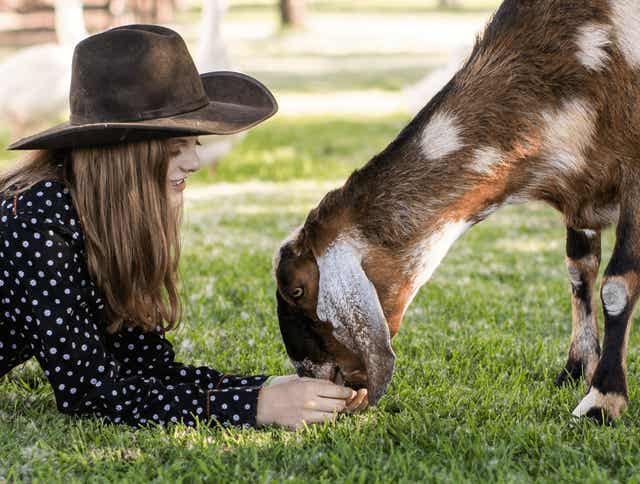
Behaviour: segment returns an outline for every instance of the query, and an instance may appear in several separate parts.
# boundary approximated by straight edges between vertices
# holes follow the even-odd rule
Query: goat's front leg
[[[570,278],[572,309],[572,331],[568,359],[564,369],[558,374],[555,385],[560,386],[572,381],[576,381],[583,375],[588,385],[590,383],[600,355],[596,310],[595,293],[594,289],[598,273],[601,255],[600,240],[600,232],[575,230],[567,226],[566,255],[566,263]]]
[[[626,354],[631,316],[640,291],[640,200],[627,200],[621,204],[620,217],[616,233],[616,243],[612,257],[605,272],[601,292],[605,319],[602,355],[594,372],[589,392],[572,413],[576,416],[587,415],[599,421],[617,418],[627,405],[628,399],[626,372]]]

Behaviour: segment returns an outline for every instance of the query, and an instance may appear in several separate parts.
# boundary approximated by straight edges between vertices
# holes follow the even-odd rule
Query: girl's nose
[[[201,163],[197,150],[193,150],[193,155],[184,160],[180,167],[183,171],[188,172],[194,172],[200,169]]]

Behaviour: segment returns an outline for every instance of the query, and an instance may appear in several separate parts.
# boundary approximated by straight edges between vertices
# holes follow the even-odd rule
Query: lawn
[[[631,407],[615,425],[606,428],[572,418],[570,413],[585,393],[584,383],[558,390],[552,382],[565,361],[571,326],[568,279],[564,265],[564,228],[559,215],[541,204],[505,208],[469,232],[455,245],[431,281],[417,295],[394,342],[398,367],[388,392],[378,405],[359,416],[342,416],[337,423],[289,433],[275,428],[244,431],[202,426],[194,430],[183,426],[135,430],[58,414],[50,387],[38,366],[31,361],[0,380],[0,482],[151,482],[416,482],[640,482],[640,411],[638,335],[632,331],[629,354]],[[188,190],[183,233],[182,292],[186,310],[183,325],[171,334],[180,361],[210,365],[227,372],[282,374],[292,373],[280,336],[275,310],[271,257],[279,242],[302,221],[320,197],[387,144],[409,119],[407,113],[377,113],[364,109],[361,113],[292,115],[286,111],[249,134],[213,173],[202,169]],[[303,97],[344,90],[377,91],[399,96],[402,86],[417,80],[434,61],[426,56],[420,60],[410,45],[393,68],[366,64],[374,59],[368,49],[355,56],[312,51],[319,46],[310,42],[308,51],[285,53],[279,69],[251,68],[281,97],[291,94]],[[244,16],[260,18],[263,0],[246,0],[229,13],[238,23]],[[241,65],[255,65],[257,40],[237,43]],[[392,18],[399,8],[378,0],[369,2],[368,15]],[[328,66],[326,72],[298,70],[292,58]],[[264,47],[273,60],[284,43],[281,38],[271,38]],[[404,1],[426,17],[433,8],[432,2]],[[317,2],[317,11],[330,16],[338,1]],[[613,241],[610,230],[603,239],[604,263],[608,259]],[[10,165],[16,155],[0,151],[0,167]],[[346,67],[357,60],[363,67],[350,72]],[[0,130],[0,143],[6,146],[9,134]],[[482,13],[486,1],[472,1]],[[287,61],[296,73],[288,76]]]

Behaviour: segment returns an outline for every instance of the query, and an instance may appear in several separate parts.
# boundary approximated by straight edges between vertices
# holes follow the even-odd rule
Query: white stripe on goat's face
[[[376,289],[362,268],[362,260],[365,255],[364,245],[354,236],[342,235],[335,239],[316,260],[319,272],[318,293],[316,311],[319,320],[329,322],[333,327],[332,333],[335,339],[364,363],[364,368],[353,369],[366,371],[366,378],[370,401],[376,402],[384,393],[392,377],[395,360],[386,319],[378,297]]]
[[[316,259],[319,270],[319,282],[317,306],[317,315],[320,320],[331,322],[335,329],[344,325],[344,317],[357,307],[367,308],[369,313],[377,313],[380,306],[375,289],[361,267],[364,249],[353,237],[346,237],[340,237],[330,244],[322,255]]]
[[[429,160],[435,160],[446,156],[460,149],[464,146],[461,140],[461,129],[457,121],[455,116],[446,112],[434,114],[423,131],[420,142],[423,155]]]
[[[504,157],[500,150],[493,147],[487,146],[488,147],[478,148],[474,150],[472,158],[471,169],[476,172],[482,174],[490,174],[495,166],[503,161]]]
[[[611,44],[610,35],[610,26],[599,23],[587,23],[579,28],[576,40],[578,48],[576,54],[580,62],[588,69],[595,71],[601,71],[609,60],[609,55],[605,48]]]
[[[619,48],[629,64],[635,68],[640,67],[640,2],[637,0],[611,0],[612,14],[612,21],[614,26]]]
[[[419,288],[429,280],[435,270],[441,262],[452,245],[472,224],[463,220],[447,222],[437,231],[422,241],[415,245],[410,254],[409,260],[414,261],[409,270],[414,280],[414,293],[409,300],[409,303]]]
[[[543,142],[542,155],[554,169],[563,172],[578,172],[587,167],[585,159],[585,152],[592,144],[595,133],[596,112],[587,102],[579,99],[575,99],[564,102],[557,110],[542,112],[543,128]]]

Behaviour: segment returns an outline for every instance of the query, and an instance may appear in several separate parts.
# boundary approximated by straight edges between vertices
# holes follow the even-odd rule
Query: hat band
[[[94,118],[72,113],[70,117],[70,124],[75,125],[79,125],[101,123],[110,123],[133,122],[141,121],[160,118],[164,118],[183,114],[203,108],[209,104],[209,99],[205,94],[197,100],[192,101],[183,105],[169,109],[167,107],[151,110],[142,111],[133,113],[129,112],[118,115],[112,115],[109,119],[99,118]]]

